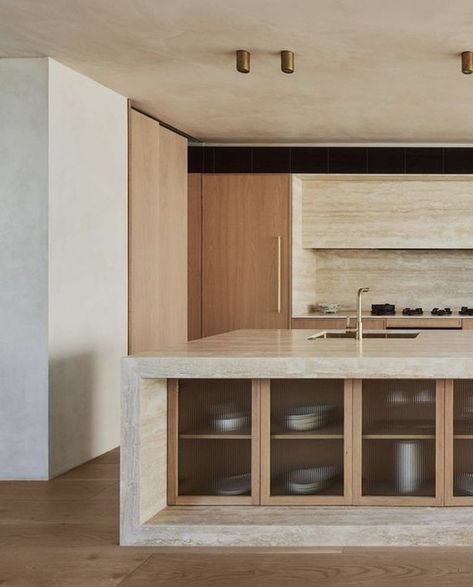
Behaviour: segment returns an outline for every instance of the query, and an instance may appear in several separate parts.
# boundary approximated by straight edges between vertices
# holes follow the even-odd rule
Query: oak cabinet
[[[446,450],[445,473],[445,496],[447,505],[473,505],[473,380],[447,380],[446,385]]]
[[[187,140],[163,127],[155,120],[131,108],[129,115],[129,354],[160,349],[187,341]]]
[[[349,318],[348,323],[345,317],[333,317],[293,318],[292,317],[291,324],[292,329],[311,329],[315,330],[322,329],[326,329],[345,330],[347,327],[352,328],[356,328],[356,318]],[[386,328],[386,320],[381,318],[363,318],[363,326],[364,330],[382,330]]]
[[[290,185],[288,175],[222,174],[211,175],[203,174],[202,182],[202,337],[242,328],[289,328],[289,318]]]
[[[352,380],[348,379],[182,379],[168,381],[168,505],[349,505],[416,506],[473,505],[473,380],[385,379]]]
[[[432,380],[362,380],[354,383],[354,503],[363,505],[443,505],[444,424],[444,382]]]
[[[351,453],[352,417],[352,380],[283,379],[279,380],[263,380],[261,384],[261,504],[266,505],[335,505],[350,504],[352,495],[352,458]]]
[[[246,379],[183,379],[168,381],[168,504],[244,505],[259,503],[259,431],[260,427],[259,414],[259,381]]]

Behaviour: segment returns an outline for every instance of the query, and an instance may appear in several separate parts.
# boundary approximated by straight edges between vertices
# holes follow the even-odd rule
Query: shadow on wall
[[[94,355],[90,353],[82,353],[77,355],[51,358],[49,362],[49,471],[50,477],[54,477],[96,456],[94,452],[95,436],[100,417],[97,413],[98,406],[94,405],[94,393],[98,385],[96,374]]]

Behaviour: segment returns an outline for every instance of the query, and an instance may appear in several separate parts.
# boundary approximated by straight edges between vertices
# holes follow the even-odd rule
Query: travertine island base
[[[190,342],[167,351],[129,356],[122,360],[121,544],[133,545],[345,546],[354,545],[473,545],[473,441],[473,331],[376,331],[360,343],[338,331],[276,330],[241,330]]]

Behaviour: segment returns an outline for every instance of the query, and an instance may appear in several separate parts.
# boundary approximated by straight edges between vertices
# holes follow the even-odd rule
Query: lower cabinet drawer
[[[407,318],[389,319],[386,320],[386,328],[400,328],[435,329],[462,329],[462,323],[461,319],[451,318],[442,318],[438,319],[432,318]]]
[[[293,318],[291,321],[291,325],[292,329],[311,329],[313,330],[326,329],[345,330],[347,323],[345,318]]]

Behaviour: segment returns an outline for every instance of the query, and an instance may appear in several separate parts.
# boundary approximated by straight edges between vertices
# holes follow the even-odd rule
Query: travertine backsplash
[[[458,308],[464,305],[473,306],[473,250],[310,250],[313,260],[313,271],[312,282],[308,275],[304,275],[304,279],[293,278],[293,286],[297,289],[293,296],[293,315],[301,314],[307,311],[311,305],[321,302],[334,302],[352,310],[355,306],[357,288],[367,286],[371,291],[364,296],[364,309],[369,310],[372,303],[393,303],[400,309],[405,306],[416,307],[421,306],[429,312],[433,306]],[[314,287],[306,287],[313,282]]]

